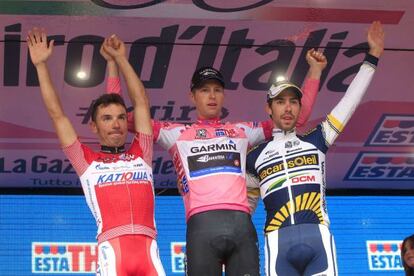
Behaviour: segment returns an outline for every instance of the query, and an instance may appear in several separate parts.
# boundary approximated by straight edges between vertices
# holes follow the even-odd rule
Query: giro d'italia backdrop
[[[0,229],[0,276],[57,275],[93,274],[96,268],[96,245],[95,240],[96,226],[92,217],[82,196],[24,196],[2,195],[0,199],[0,207],[2,211]],[[412,223],[414,219],[414,198],[406,196],[402,197],[342,197],[328,197],[328,208],[332,222],[331,229],[335,237],[337,251],[339,275],[403,275],[400,254],[401,240],[412,233]],[[182,200],[175,196],[157,196],[156,201],[156,217],[158,232],[158,241],[161,259],[167,275],[184,275],[185,224]],[[260,203],[253,218],[257,229],[260,243],[262,271],[264,262],[263,249],[263,227],[264,217],[263,205]]]
[[[0,276],[32,275],[92,274],[96,267],[95,224],[82,196],[10,195],[10,188],[22,194],[27,188],[45,193],[51,190],[61,194],[73,188],[80,191],[80,184],[74,170],[62,153],[52,126],[41,100],[36,72],[29,59],[25,38],[28,30],[35,26],[44,27],[55,43],[54,52],[48,63],[65,111],[75,127],[82,142],[93,145],[98,142],[89,129],[92,101],[105,91],[106,65],[99,53],[100,45],[105,37],[115,33],[126,42],[128,59],[143,81],[151,102],[151,116],[157,120],[189,123],[197,118],[188,96],[190,79],[194,70],[200,66],[211,65],[221,70],[226,81],[226,99],[221,118],[230,121],[258,121],[268,119],[264,113],[265,93],[275,76],[284,75],[299,85],[303,84],[308,68],[304,57],[308,48],[318,48],[328,57],[328,65],[323,73],[317,100],[305,131],[320,121],[342,97],[359,67],[367,50],[366,29],[373,20],[381,20],[386,32],[386,48],[374,78],[360,106],[327,156],[327,189],[331,191],[348,189],[369,191],[372,195],[379,190],[408,190],[414,188],[414,86],[413,75],[414,53],[414,0],[332,0],[328,1],[248,0],[243,1],[195,0],[58,0],[42,1],[0,0]],[[413,233],[414,198],[408,196],[350,196],[346,197],[330,196],[327,201],[337,246],[339,271],[341,275],[401,275],[400,243],[403,238]],[[185,245],[185,223],[181,199],[173,196],[156,197],[156,210],[161,258],[168,275],[183,274]],[[177,184],[172,162],[165,150],[155,145],[153,168],[156,190],[174,189]],[[262,246],[263,206],[259,206],[254,218]]]
[[[309,129],[322,119],[342,97],[363,59],[366,51],[366,31],[372,20],[381,20],[386,32],[386,49],[374,78],[360,106],[328,155],[328,189],[409,189],[413,187],[414,175],[414,84],[412,76],[414,60],[414,0],[332,0],[328,1],[244,0],[221,1],[215,0],[97,0],[9,1],[1,0],[0,8],[0,187],[65,188],[80,188],[77,177],[60,150],[52,125],[41,101],[36,73],[29,59],[25,40],[28,30],[34,26],[43,27],[56,42],[53,55],[49,62],[53,80],[62,100],[65,111],[75,126],[81,141],[92,145],[98,142],[88,127],[91,102],[105,91],[106,63],[99,53],[100,45],[105,37],[115,33],[127,43],[127,54],[130,62],[143,81],[151,101],[151,114],[154,119],[186,123],[194,121],[196,114],[188,98],[190,77],[195,69],[204,65],[213,65],[222,71],[226,82],[226,100],[222,115],[223,120],[237,121],[248,120],[258,121],[268,119],[264,112],[265,94],[275,76],[284,75],[299,85],[303,84],[308,68],[305,58],[306,49],[317,48],[324,52],[328,59],[328,65],[322,76],[319,94],[310,119],[304,130]],[[166,151],[156,146],[153,165],[156,188],[176,188],[176,179],[171,161]]]

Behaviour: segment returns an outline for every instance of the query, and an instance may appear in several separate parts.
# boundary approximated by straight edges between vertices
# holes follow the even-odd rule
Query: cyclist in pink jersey
[[[134,107],[135,128],[136,132],[134,139],[129,150],[124,147],[127,135],[127,114],[125,104],[121,96],[117,94],[104,94],[95,101],[92,113],[92,130],[97,136],[102,148],[98,153],[79,141],[75,130],[63,110],[59,98],[51,80],[46,62],[52,54],[54,41],[48,43],[45,31],[34,28],[28,35],[27,40],[31,59],[36,68],[42,97],[64,152],[67,156],[80,178],[87,203],[96,221],[98,228],[98,262],[97,275],[109,276],[145,275],[152,276],[165,275],[159,256],[156,240],[156,231],[154,219],[154,199],[151,163],[152,159],[152,131],[148,101],[142,84],[125,57],[125,45],[115,36],[104,40],[101,52],[117,64],[126,81],[129,96]]]
[[[194,124],[182,124],[171,122],[153,121],[154,140],[169,152],[174,163],[179,182],[183,184],[179,188],[183,196],[187,220],[186,249],[187,262],[186,271],[188,275],[222,275],[222,267],[224,263],[226,275],[259,275],[259,264],[256,231],[251,221],[246,189],[245,170],[246,152],[249,147],[271,137],[272,121],[258,122],[223,123],[219,119],[224,101],[224,80],[220,72],[211,67],[203,67],[193,74],[189,95],[196,108],[198,119]],[[304,87],[303,110],[298,125],[307,121],[318,90],[320,74],[326,65],[326,59],[323,54],[312,49],[308,51],[307,58],[310,68]],[[119,93],[119,79],[113,77],[108,79],[108,92]]]

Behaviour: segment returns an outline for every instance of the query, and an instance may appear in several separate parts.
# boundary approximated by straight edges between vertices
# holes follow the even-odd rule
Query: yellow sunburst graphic
[[[300,211],[308,210],[313,212],[318,218],[321,224],[325,224],[322,214],[320,206],[320,192],[309,192],[296,196],[294,200],[288,202],[283,206],[280,209],[274,216],[265,229],[266,233],[279,229],[286,219],[287,220],[290,216],[290,215]]]

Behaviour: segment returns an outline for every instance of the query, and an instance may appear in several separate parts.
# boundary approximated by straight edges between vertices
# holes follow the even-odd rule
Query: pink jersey
[[[171,122],[153,121],[154,140],[170,153],[179,179],[183,184],[183,196],[187,220],[192,215],[205,211],[220,209],[238,210],[246,212],[250,211],[247,199],[245,172],[245,163],[248,146],[253,146],[271,137],[273,125],[271,120],[260,123],[247,122],[241,123],[223,123],[218,120],[210,120],[208,121],[198,121],[193,124],[182,124]],[[309,118],[317,93],[319,85],[319,80],[307,79],[303,85],[302,110],[296,126],[302,126]],[[119,78],[108,78],[107,93],[120,93]],[[129,129],[133,131],[133,121],[129,119]]]
[[[156,234],[154,219],[154,199],[152,170],[150,165],[152,161],[152,135],[138,134],[137,132],[129,150],[123,153],[115,154],[99,152],[95,152],[85,145],[77,141],[63,150],[79,176],[87,203],[95,219],[98,227],[97,236],[99,243],[120,236],[128,234],[140,234],[155,238]]]
[[[224,209],[249,212],[249,206],[247,200],[245,176],[245,169],[246,155],[249,145],[257,144],[265,139],[265,129],[271,130],[272,125],[268,123],[263,124],[255,123],[222,123],[218,120],[209,120],[207,121],[199,121],[190,125],[162,122],[154,122],[154,137],[161,146],[168,150],[172,158],[178,177],[183,184],[183,196],[187,219],[194,214],[209,210]]]

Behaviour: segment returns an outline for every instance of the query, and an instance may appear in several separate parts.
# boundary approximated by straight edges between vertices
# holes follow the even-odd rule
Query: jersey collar
[[[272,132],[273,140],[280,140],[290,138],[296,136],[296,130],[294,127],[292,130],[286,131],[283,130],[278,128],[273,128]]]
[[[101,146],[101,152],[106,153],[117,154],[126,152],[125,151],[125,145],[123,145],[119,147],[113,147],[102,145]]]
[[[197,124],[202,125],[216,125],[221,124],[221,122],[219,118],[206,119],[202,119],[198,118],[197,120]]]

